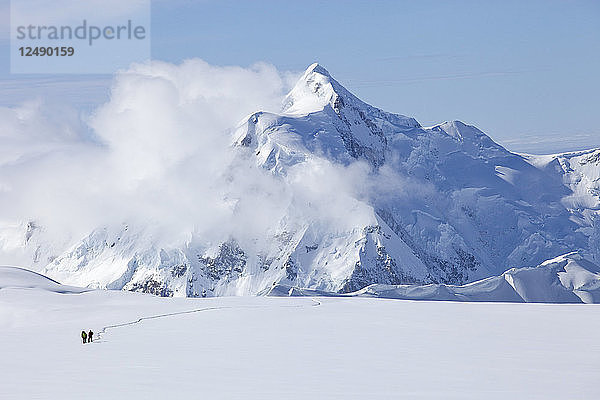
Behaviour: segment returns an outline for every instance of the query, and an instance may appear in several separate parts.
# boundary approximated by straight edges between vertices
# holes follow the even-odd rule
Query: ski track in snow
[[[268,308],[271,306],[248,306],[242,307],[223,306],[219,307],[208,307],[184,311],[160,314],[143,317],[141,317],[133,321],[105,326],[98,332],[96,341],[92,341],[92,343],[102,343],[102,338],[104,334],[107,334],[108,330],[128,326],[135,325],[147,320],[159,319],[181,315],[192,314],[207,311],[230,309],[243,309]],[[321,302],[313,298],[309,299],[313,302],[312,307],[318,307],[322,305]],[[294,308],[305,307],[303,306],[298,306],[294,305],[292,306],[278,306],[284,308]]]

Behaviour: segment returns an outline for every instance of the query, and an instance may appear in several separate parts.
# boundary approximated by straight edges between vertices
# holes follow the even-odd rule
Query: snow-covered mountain
[[[0,229],[0,254],[28,259],[28,266],[66,284],[148,292],[165,296],[210,296],[267,293],[274,285],[307,288],[329,292],[355,292],[371,285],[422,285],[427,284],[462,285],[494,276],[507,282],[507,268],[533,267],[564,254],[576,251],[591,262],[600,263],[600,149],[548,156],[536,156],[511,153],[475,127],[456,121],[423,128],[415,119],[383,111],[361,101],[342,86],[320,65],[314,64],[309,67],[286,98],[280,113],[255,112],[233,130],[232,144],[239,158],[250,159],[280,181],[293,180],[297,166],[322,161],[345,167],[361,162],[367,170],[368,185],[364,185],[340,213],[343,223],[329,224],[292,207],[270,230],[268,244],[250,248],[233,236],[210,247],[191,238],[167,247],[159,245],[143,225],[101,226],[71,247],[49,240],[43,228],[31,222]]]
[[[323,291],[279,285],[275,286],[265,294],[278,297],[297,296],[331,296],[388,298],[410,300],[463,301],[505,302],[564,303],[600,303],[600,268],[576,253],[570,253],[547,261],[535,267],[512,268],[499,276],[494,276],[464,285],[429,284],[425,285],[395,285],[373,284],[355,292],[344,294],[329,293]]]

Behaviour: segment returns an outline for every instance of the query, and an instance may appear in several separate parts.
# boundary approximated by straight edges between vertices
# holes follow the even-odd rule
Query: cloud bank
[[[88,116],[65,106],[37,101],[10,108],[0,108],[0,224],[22,223],[32,221],[46,229],[47,235],[74,243],[96,228],[121,224],[146,227],[160,246],[175,246],[193,239],[209,246],[233,236],[245,246],[262,246],[282,219],[290,216],[343,230],[369,223],[373,211],[360,200],[369,197],[370,170],[361,163],[341,167],[319,157],[291,168],[285,180],[258,167],[252,157],[241,157],[231,145],[231,130],[250,113],[260,110],[277,112],[296,75],[262,63],[247,68],[212,66],[198,58],[177,65],[161,62],[137,65],[117,74],[113,81],[110,100]]]

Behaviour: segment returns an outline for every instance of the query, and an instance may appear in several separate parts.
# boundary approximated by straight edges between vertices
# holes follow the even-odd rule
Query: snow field
[[[48,290],[8,288],[0,290],[0,351],[2,355],[0,399],[125,399],[186,398],[235,399],[365,399],[497,399],[516,398],[539,399],[593,399],[599,396],[597,378],[600,374],[600,341],[596,338],[600,327],[600,308],[596,305],[560,305],[408,301],[364,298],[250,297],[198,299],[170,299],[116,291],[92,291],[79,294],[61,294]],[[145,320],[108,330],[92,344],[82,345],[79,335],[83,328],[99,333],[104,326],[132,322],[142,317],[209,308],[209,310]]]

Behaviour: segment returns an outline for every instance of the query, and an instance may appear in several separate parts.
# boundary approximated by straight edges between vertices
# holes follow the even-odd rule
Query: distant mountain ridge
[[[499,302],[558,303],[600,303],[600,267],[583,259],[578,253],[570,253],[547,261],[535,267],[512,268],[499,276],[495,276],[461,286],[440,284],[418,285],[391,285],[373,284],[355,292],[340,295],[321,291],[278,285],[272,288],[266,295],[282,297],[293,296],[336,296],[388,298],[408,300]]]
[[[600,149],[547,156],[522,155],[509,152],[475,127],[456,121],[423,128],[414,118],[388,113],[363,102],[339,84],[322,65],[311,64],[285,99],[280,113],[255,112],[234,130],[231,142],[241,157],[253,158],[263,169],[285,181],[295,165],[320,160],[346,166],[361,160],[375,173],[386,170],[402,178],[400,190],[395,182],[379,179],[377,188],[364,199],[356,199],[356,203],[368,216],[352,227],[334,228],[293,213],[293,209],[274,229],[269,246],[251,253],[233,237],[212,249],[195,246],[193,240],[170,248],[158,247],[142,226],[100,227],[79,243],[67,249],[45,244],[42,228],[30,223],[0,231],[0,251],[21,251],[31,261],[29,266],[66,284],[147,292],[165,296],[211,296],[267,293],[274,287],[297,287],[336,293],[357,292],[373,285],[462,285],[502,274],[509,268],[533,267],[575,250],[591,263],[600,262]]]

